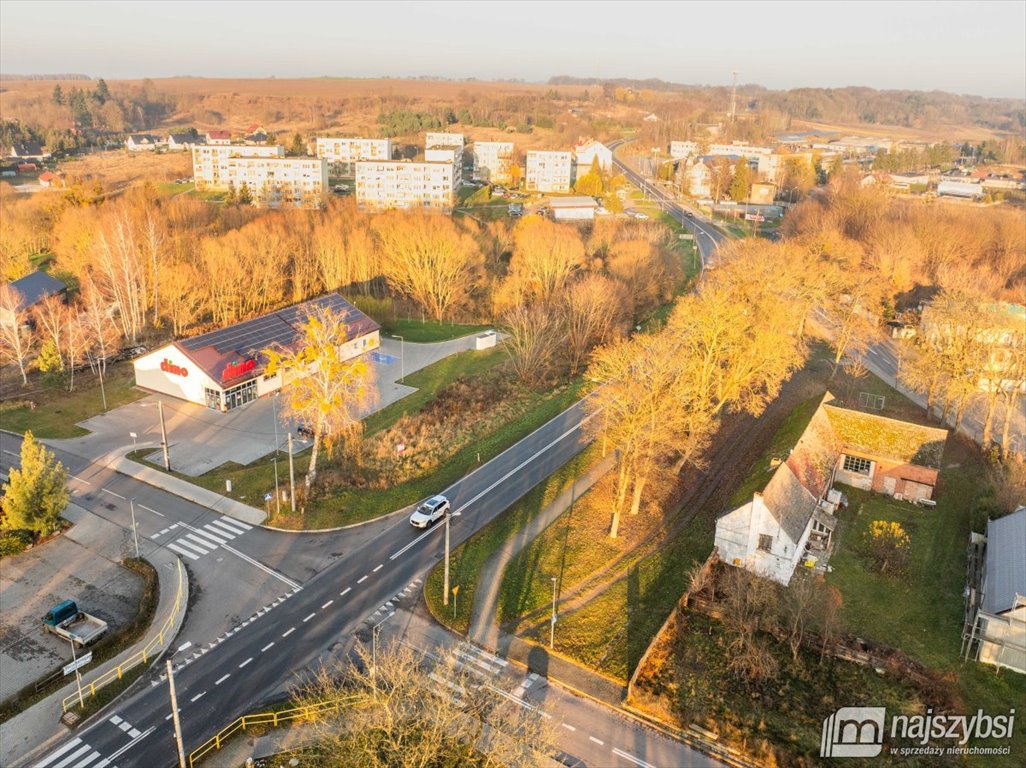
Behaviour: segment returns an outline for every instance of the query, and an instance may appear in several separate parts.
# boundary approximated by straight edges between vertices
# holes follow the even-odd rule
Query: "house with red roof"
[[[220,145],[227,145],[231,144],[231,135],[230,131],[224,130],[214,130],[206,132],[205,139],[207,144]]]
[[[55,185],[59,181],[59,177],[51,171],[46,171],[38,177],[39,185],[44,188],[49,188]]]

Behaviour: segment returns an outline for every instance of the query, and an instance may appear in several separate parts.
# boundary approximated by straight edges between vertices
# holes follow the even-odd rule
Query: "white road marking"
[[[364,575],[364,576],[359,579],[358,578],[357,584],[360,584],[368,578],[368,575]]]
[[[84,484],[87,485],[91,485],[91,483],[90,482],[73,475],[69,475],[68,478]]]
[[[602,745],[604,746],[604,742],[601,740],[593,736],[589,736],[589,740],[597,744]]]
[[[572,732],[574,732],[577,730],[575,726],[572,725],[567,723],[561,723],[561,726],[568,730]]]
[[[282,638],[288,637],[291,634],[295,631],[295,627],[292,627],[284,633],[282,634]]]
[[[275,645],[275,644],[274,640],[267,645],[261,649],[261,652],[265,652]]]
[[[240,535],[245,532],[252,529],[252,526],[236,519],[223,516],[212,522],[218,525],[226,528],[237,535]]]
[[[174,543],[166,545],[168,548],[176,552],[181,555],[185,556],[193,560],[199,560],[198,556],[197,556],[178,547]]]
[[[145,510],[157,515],[161,517],[166,517],[164,514],[146,506],[141,504],[136,505]]]
[[[242,534],[238,530],[223,524],[221,524],[219,520],[213,520],[208,524],[211,528],[213,530],[219,533],[229,539],[232,539]]]
[[[340,596],[344,596],[349,592],[351,591],[351,587],[348,587],[340,593]]]
[[[13,456],[19,457],[20,455],[21,454],[5,449],[4,448],[3,453]],[[41,766],[44,764],[38,764]]]
[[[325,609],[331,605],[334,601],[333,599],[328,601],[324,604],[321,607],[322,610]]]
[[[317,612],[315,612],[310,614],[305,618],[303,619],[303,623],[305,623],[315,617],[316,613]]]
[[[195,702],[199,699],[204,696],[206,692],[205,691],[201,693],[190,699],[190,701],[194,703]]]
[[[140,735],[140,731],[137,730],[139,729],[134,728],[130,728],[128,731],[128,735],[132,738],[134,739],[138,737]]]
[[[64,753],[82,743],[81,739],[76,737],[62,748],[54,752],[46,759],[36,764],[34,768],[42,768],[60,757]]]
[[[122,495],[104,488],[101,488],[100,491],[116,497],[123,500],[127,498]]]
[[[215,682],[215,686],[219,685],[230,677],[230,673],[224,675],[216,681]]]
[[[188,541],[184,538],[179,538],[175,543],[180,546],[184,547],[195,553],[198,553],[200,556],[208,554],[208,549],[200,545]]]
[[[302,588],[300,584],[292,580],[269,567],[249,557],[241,552],[226,544],[222,546],[223,550],[233,554],[260,569],[298,591]]]
[[[203,529],[196,529],[194,532],[195,536],[202,537],[199,539],[208,545],[206,546],[212,546],[216,547],[226,543],[228,539],[215,536]],[[208,541],[213,543],[207,543]]]
[[[372,572],[375,573],[379,571],[383,566],[383,564],[379,564],[378,566],[374,568]]]
[[[617,748],[612,749],[613,754],[625,759],[642,768],[656,768],[653,765],[632,755]]]
[[[184,538],[188,539],[192,542],[194,542],[197,547],[204,547],[211,552],[217,549],[218,545],[210,542],[202,538],[197,534],[189,533]]]
[[[109,719],[109,722],[113,723],[114,725],[118,725],[122,720],[121,716],[115,715]]]
[[[250,657],[243,662],[238,665],[240,669],[244,667],[250,663],[253,659],[254,658]]]
[[[54,765],[53,768],[62,768],[80,757],[84,754],[92,749],[88,744],[85,744],[78,749],[69,756],[64,758],[62,761]]]
[[[149,729],[123,747],[119,750],[108,757],[108,761],[112,762],[114,761],[135,744],[145,738],[155,730],[156,726],[151,726]]]
[[[98,758],[100,758],[100,754],[94,750],[94,751],[83,760],[76,764],[75,768],[87,768],[92,762]],[[99,768],[104,763],[98,763],[95,768]]]

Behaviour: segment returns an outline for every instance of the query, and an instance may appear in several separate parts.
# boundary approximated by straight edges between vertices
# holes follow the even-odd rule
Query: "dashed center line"
[[[295,631],[295,627],[293,627],[288,630],[282,634],[283,638],[287,637]]]
[[[261,652],[265,652],[275,645],[275,644],[274,640],[267,645],[263,648],[262,647]]]
[[[566,723],[561,723],[562,727],[572,732],[574,732],[577,730],[576,727],[570,724]]]
[[[194,703],[195,702],[205,695],[205,691],[201,693],[189,700]]]
[[[157,515],[161,517],[167,517],[162,513],[157,511],[147,506],[140,504],[138,504],[139,507],[145,510]]]
[[[348,587],[340,593],[340,596],[344,596],[349,592],[351,591],[351,587]]]
[[[224,675],[216,681],[215,680],[215,685],[219,685],[223,682],[230,677],[230,673]]]
[[[127,498],[122,495],[104,488],[101,488],[100,491],[116,497],[123,500]]]
[[[321,607],[322,610],[327,608],[331,605],[333,604],[334,600],[332,599],[330,600],[329,600],[324,604]]]
[[[243,662],[238,665],[240,669],[244,667],[250,663],[254,659],[251,657],[249,658],[248,658]]]
[[[379,571],[383,566],[383,564],[379,564],[378,566],[374,568],[372,572],[375,573]]]
[[[303,623],[305,623],[315,617],[316,613],[317,612],[313,612],[303,619]]]
[[[604,742],[601,740],[593,736],[589,736],[589,740],[601,746],[604,746]]]
[[[358,578],[357,584],[360,584],[368,578],[368,575],[364,575],[364,576],[359,579]]]
[[[611,751],[616,755],[625,759],[641,768],[656,768],[653,765],[631,754],[617,748],[615,748]]]

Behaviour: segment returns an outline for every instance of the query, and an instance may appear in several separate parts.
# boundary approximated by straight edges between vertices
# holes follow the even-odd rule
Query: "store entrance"
[[[206,388],[204,390],[206,407],[215,410],[221,410],[220,396],[220,392],[217,390]]]
[[[225,409],[230,410],[253,401],[257,400],[256,380],[252,380],[243,384],[225,391],[224,396]]]

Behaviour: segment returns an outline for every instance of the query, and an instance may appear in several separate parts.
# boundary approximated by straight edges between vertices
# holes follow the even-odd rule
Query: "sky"
[[[686,84],[728,85],[736,69],[739,81],[772,88],[866,86],[881,89],[940,90],[986,96],[1026,98],[1026,0],[955,2],[885,0],[780,2],[642,2],[590,0],[571,2],[472,0],[465,2],[281,2],[270,0],[137,0],[133,2],[3,0],[0,4],[0,74],[78,73],[114,79],[186,75],[212,77],[409,76],[547,81],[550,76],[654,78]]]

